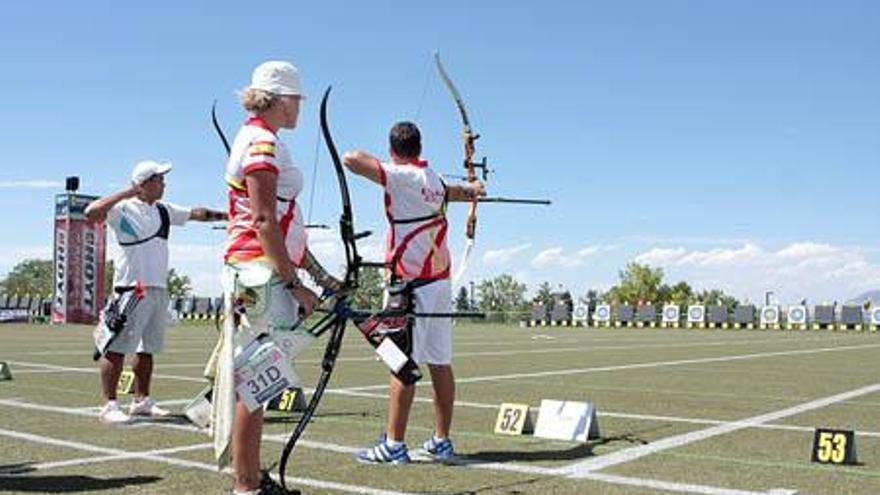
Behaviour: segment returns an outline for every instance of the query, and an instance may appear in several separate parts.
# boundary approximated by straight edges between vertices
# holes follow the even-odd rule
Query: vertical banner
[[[68,193],[57,195],[55,203],[55,253],[54,260],[55,288],[52,317],[53,323],[75,323],[92,324],[96,323],[103,303],[105,290],[104,283],[105,242],[106,232],[104,223],[89,222],[85,217],[84,210],[96,197]]]
[[[58,211],[59,206],[56,198],[56,211],[54,245],[54,259],[53,268],[54,276],[54,292],[52,308],[52,323],[65,323],[67,306],[66,302],[67,286],[67,275],[68,223],[65,219],[59,218]]]

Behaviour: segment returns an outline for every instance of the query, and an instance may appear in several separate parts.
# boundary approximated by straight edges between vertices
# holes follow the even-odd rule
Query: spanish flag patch
[[[253,156],[264,155],[274,157],[275,155],[275,143],[271,141],[258,141],[253,143],[250,147],[248,151],[248,156]]]

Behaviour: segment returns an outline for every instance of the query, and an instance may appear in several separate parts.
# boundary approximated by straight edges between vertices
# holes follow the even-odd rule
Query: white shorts
[[[450,365],[452,360],[452,318],[416,318],[413,330],[413,350],[412,357],[418,364],[439,365]],[[415,312],[420,313],[446,313],[452,311],[451,296],[451,282],[447,279],[436,281],[413,290]]]
[[[244,306],[245,315],[236,338],[236,348],[243,348],[260,334],[268,333],[284,351],[293,356],[302,351],[299,347],[307,344],[300,341],[300,338],[307,338],[303,329],[298,329],[299,318],[299,303],[268,264],[260,261],[225,264],[223,277],[224,291],[232,292],[233,299],[240,298],[245,301]]]
[[[166,288],[146,287],[144,297],[137,305],[127,318],[124,328],[107,350],[122,354],[138,353],[151,354],[156,354],[161,352],[164,346],[165,331],[170,321],[170,314],[168,310],[168,298]]]

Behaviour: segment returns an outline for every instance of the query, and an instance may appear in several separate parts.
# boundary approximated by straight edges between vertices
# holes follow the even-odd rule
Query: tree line
[[[731,312],[738,304],[738,300],[719,289],[706,289],[698,292],[683,280],[670,285],[664,279],[663,269],[631,261],[618,274],[618,283],[603,292],[592,289],[578,297],[578,301],[593,308],[600,302],[615,304],[636,304],[649,302],[658,305],[673,303],[684,305],[698,303],[727,306]],[[549,281],[541,282],[532,298],[527,298],[528,286],[507,273],[474,284],[474,293],[470,294],[466,287],[459,287],[454,298],[454,309],[462,311],[483,311],[492,314],[506,314],[515,315],[528,312],[534,303],[551,306],[556,296],[561,294],[561,299],[571,306],[574,301],[572,293],[558,285],[556,289]],[[53,260],[29,259],[16,264],[0,282],[0,293],[50,297],[53,293]],[[354,296],[355,305],[364,308],[380,308],[385,281],[381,268],[362,269],[360,276],[360,287]],[[192,286],[190,278],[172,268],[168,271],[167,288],[170,298],[187,297],[192,295]],[[108,261],[105,267],[105,287],[111,287],[114,273],[113,261]]]
[[[47,298],[53,296],[54,282],[53,261],[42,259],[27,259],[16,264],[4,278],[0,279],[0,293],[13,295],[27,295]],[[189,277],[179,273],[173,268],[168,271],[166,282],[168,294],[170,298],[186,297],[192,294],[192,285]],[[113,261],[105,262],[104,281],[105,291],[109,295],[109,288],[112,287],[115,270]]]

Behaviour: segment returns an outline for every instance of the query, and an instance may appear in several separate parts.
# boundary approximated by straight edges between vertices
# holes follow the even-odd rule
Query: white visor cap
[[[136,164],[132,172],[131,179],[133,184],[139,185],[155,175],[163,175],[169,172],[172,168],[172,164],[167,162],[162,163],[149,160],[145,160]]]
[[[254,71],[249,89],[256,89],[263,90],[278,95],[296,95],[304,98],[304,96],[297,68],[293,65],[287,62],[279,61],[268,61],[259,65]]]

